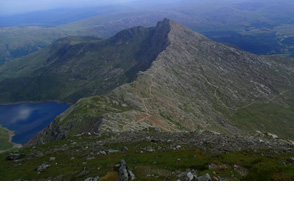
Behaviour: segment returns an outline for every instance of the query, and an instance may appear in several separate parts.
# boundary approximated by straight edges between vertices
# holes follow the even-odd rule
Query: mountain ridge
[[[1,97],[0,102],[4,103],[8,102],[29,101],[54,100],[59,100],[63,102],[74,103],[82,97],[105,94],[116,87],[126,82],[130,82],[136,78],[136,74],[149,68],[150,64],[160,51],[164,50],[167,44],[164,39],[157,36],[157,31],[169,31],[160,28],[160,23],[157,27],[149,28],[145,28],[141,27],[125,30],[111,38],[103,40],[93,37],[69,37],[59,40],[48,47],[26,57],[8,63],[0,67],[0,87]],[[12,90],[8,87],[14,87]]]
[[[292,96],[283,95],[292,91],[293,81],[293,68],[291,60],[278,61],[276,58],[259,56],[213,41],[169,19],[164,19],[160,24],[168,26],[170,30],[166,35],[169,44],[155,59],[148,70],[139,73],[137,77],[133,82],[116,88],[106,96],[83,98],[61,115],[45,129],[31,140],[27,145],[41,144],[57,139],[86,132],[111,132],[134,131],[148,129],[156,129],[176,132],[191,131],[195,132],[206,131],[228,134],[239,133],[253,133],[257,130],[278,132],[284,138],[294,138],[293,134],[289,131],[281,128],[292,129],[291,118],[284,123],[278,131],[273,126],[270,131],[257,122],[251,127],[244,128],[235,119],[239,112],[261,102],[263,104],[278,105],[282,110],[290,104]],[[293,113],[292,108],[289,113]],[[247,122],[251,120],[243,119]]]

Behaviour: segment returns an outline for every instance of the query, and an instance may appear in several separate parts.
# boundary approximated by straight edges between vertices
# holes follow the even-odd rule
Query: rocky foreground
[[[22,148],[13,152],[0,155],[0,180],[55,180],[104,181],[109,180],[118,181],[165,180],[200,181],[245,180],[294,180],[294,165],[293,142],[282,140],[273,134],[257,132],[255,136],[233,135],[222,135],[216,132],[207,132],[209,131],[177,133],[163,132],[156,128],[152,128],[148,130],[119,133],[84,133],[70,138],[59,140],[39,146]]]

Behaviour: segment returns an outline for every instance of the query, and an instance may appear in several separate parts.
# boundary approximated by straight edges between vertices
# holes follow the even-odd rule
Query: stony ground
[[[143,131],[116,133],[86,133],[69,138],[52,142],[41,146],[22,148],[13,152],[0,155],[0,180],[77,180],[81,181],[131,180],[137,181],[148,180],[167,180],[171,181],[180,180],[187,181],[198,180],[202,181],[209,180],[219,181],[224,180],[294,180],[294,161],[293,146],[290,141],[281,140],[269,134],[256,133],[256,136],[227,136],[205,131],[201,132],[171,133],[163,132],[156,128]]]

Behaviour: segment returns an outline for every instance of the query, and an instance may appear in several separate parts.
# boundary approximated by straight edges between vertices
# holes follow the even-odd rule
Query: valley
[[[275,5],[277,9],[282,9],[293,4],[285,0],[285,4],[230,3],[213,5],[189,2],[192,6],[199,6],[198,11],[192,14],[192,8],[175,4],[153,10],[149,7],[143,15],[140,9],[128,12],[112,10],[108,13],[53,27],[5,27],[1,30],[7,37],[0,39],[0,49],[5,51],[0,58],[3,63],[0,67],[0,104],[0,141],[0,180],[51,181],[114,181],[118,180],[153,181],[163,180],[168,181],[277,181],[294,180],[294,61],[292,57],[292,20],[284,20],[289,10],[275,18],[266,15]],[[19,44],[12,49],[13,42]],[[22,148],[14,143],[24,144]],[[22,45],[17,39],[23,40]],[[261,19],[261,14],[267,17]],[[44,101],[58,101],[59,103]]]

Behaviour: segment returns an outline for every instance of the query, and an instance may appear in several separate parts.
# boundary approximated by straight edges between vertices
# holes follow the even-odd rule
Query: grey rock
[[[49,160],[49,162],[54,161],[57,159],[54,157],[50,157]]]
[[[121,160],[120,163],[121,166],[126,166],[127,165],[125,161],[126,160]]]
[[[17,160],[21,159],[25,157],[25,154],[14,154],[13,153],[9,154],[6,158],[8,160]]]
[[[142,149],[148,152],[155,152],[155,149],[153,147],[149,146],[148,147],[144,147],[146,148]]]
[[[174,150],[178,150],[182,148],[180,147],[182,146],[178,145],[174,148]]]
[[[118,173],[119,175],[120,180],[123,181],[128,181],[129,178],[128,173],[126,166],[121,166],[119,169]]]
[[[19,153],[19,149],[17,149],[12,152],[14,153]]]
[[[263,143],[264,141],[265,140],[259,139],[258,138],[258,142]]]
[[[205,175],[198,177],[198,181],[212,181],[212,180],[209,174],[207,172]]]
[[[135,179],[135,177],[134,173],[130,170],[128,170],[130,179],[133,180]]]
[[[126,181],[133,180],[135,179],[135,175],[134,174],[128,167],[125,161],[126,160],[122,160],[117,164],[115,165],[114,170],[118,172],[118,174],[120,181]]]
[[[37,152],[36,152],[35,156],[37,157],[41,157],[45,155],[41,152],[39,151]]]
[[[294,145],[294,141],[293,140],[289,140],[288,138],[287,142],[291,145]]]
[[[155,129],[156,132],[161,132],[161,129],[157,127]]]
[[[106,152],[109,154],[117,153],[121,151],[117,150],[110,149]]]
[[[95,159],[95,157],[89,157],[85,159],[87,160],[87,161]]]
[[[264,133],[260,132],[262,131],[257,130],[256,133],[260,136],[264,136]]]
[[[235,164],[234,166],[234,170],[239,174],[244,177],[248,175],[249,174],[249,170],[241,166]]]
[[[84,176],[90,173],[89,171],[84,169],[85,170],[83,170],[75,176],[76,178]]]
[[[128,148],[124,146],[121,150],[121,152],[127,152],[128,150]]]
[[[188,172],[187,175],[187,181],[194,181],[198,180],[197,177],[197,175],[196,174],[192,174],[192,172]]]
[[[97,177],[94,177],[93,181],[97,181],[101,178],[99,176],[95,176]]]
[[[88,177],[90,178],[87,178],[83,181],[93,181],[93,177]]]
[[[218,177],[219,181],[227,181],[227,178]]]
[[[101,155],[107,155],[106,151],[100,151],[96,154]]]
[[[100,177],[98,176],[94,177],[90,177],[84,180],[85,181],[98,181]]]
[[[40,165],[37,169],[38,172],[41,172],[45,170],[51,166],[52,165],[46,164],[48,163],[44,163]]]
[[[274,139],[278,139],[280,138],[276,135],[271,133],[266,133],[267,136],[272,138]]]
[[[291,157],[287,160],[290,162],[294,162],[294,157]]]

